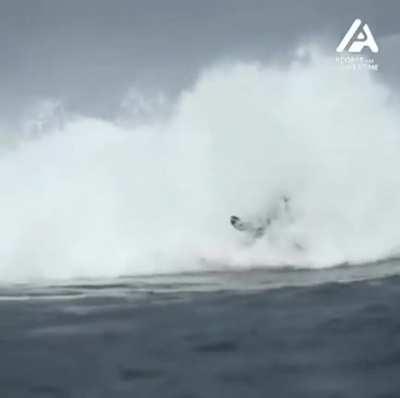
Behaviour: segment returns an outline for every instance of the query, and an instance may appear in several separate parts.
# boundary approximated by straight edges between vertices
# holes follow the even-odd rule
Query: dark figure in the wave
[[[248,233],[252,238],[257,239],[263,236],[268,228],[274,220],[278,219],[283,215],[288,215],[290,211],[289,204],[289,196],[281,196],[278,208],[274,208],[270,214],[263,219],[255,221],[243,221],[240,217],[233,215],[230,218],[230,223],[236,230]]]

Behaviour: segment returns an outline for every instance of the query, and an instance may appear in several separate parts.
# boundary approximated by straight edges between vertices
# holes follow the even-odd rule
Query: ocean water
[[[8,397],[222,397],[264,396],[285,397],[397,397],[400,392],[400,332],[399,305],[400,295],[399,260],[358,266],[344,266],[325,270],[262,269],[138,277],[97,280],[77,280],[66,283],[4,286],[1,290],[0,310],[1,318],[0,343],[0,395]]]
[[[222,397],[264,396],[281,397],[399,397],[399,322],[398,318],[400,235],[397,221],[400,217],[400,108],[397,94],[369,72],[352,73],[338,68],[333,58],[311,48],[294,54],[291,65],[244,63],[216,65],[202,72],[196,83],[173,100],[123,101],[125,109],[112,120],[100,120],[60,110],[63,104],[44,101],[23,124],[22,132],[1,132],[0,151],[0,397]],[[228,220],[233,213],[248,221],[267,217],[283,195],[291,198],[288,217],[275,217],[262,238],[254,240],[232,228]],[[132,114],[145,116],[138,119],[127,117],[127,106]]]

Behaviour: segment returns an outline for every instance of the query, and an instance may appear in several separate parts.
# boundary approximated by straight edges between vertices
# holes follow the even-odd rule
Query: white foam
[[[400,242],[400,164],[399,105],[390,98],[393,94],[367,73],[342,71],[334,63],[334,59],[315,53],[308,63],[296,63],[284,68],[251,64],[240,64],[216,67],[204,72],[192,90],[181,95],[169,120],[131,129],[113,123],[75,116],[63,128],[22,143],[15,149],[1,154],[0,164],[0,276],[2,280],[28,280],[42,278],[98,277],[125,274],[170,272],[199,269],[210,266],[251,267],[255,265],[272,266],[283,265],[323,267],[343,262],[360,262],[374,260],[397,253]],[[268,236],[253,245],[244,245],[240,235],[229,224],[230,214],[247,215],[263,214],[283,192],[291,196],[294,222],[288,225],[276,225]],[[293,242],[299,242],[306,250],[300,251],[293,248]]]

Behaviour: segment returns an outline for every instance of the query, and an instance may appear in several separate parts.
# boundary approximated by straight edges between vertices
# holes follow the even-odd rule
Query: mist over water
[[[146,123],[125,123],[97,120],[75,115],[64,116],[63,128],[49,124],[47,132],[32,139],[23,139],[13,148],[3,145],[0,157],[0,275],[2,280],[24,281],[43,278],[97,277],[127,274],[173,272],[224,267],[238,268],[287,265],[307,267],[323,267],[345,262],[359,263],[381,259],[400,253],[400,162],[399,105],[395,95],[368,73],[340,70],[332,56],[326,57],[316,52],[306,61],[295,60],[287,67],[251,64],[220,65],[203,72],[192,89],[182,94],[168,117],[150,119],[146,114]],[[265,215],[283,193],[291,198],[291,220],[273,223],[267,235],[252,244],[228,224],[231,214],[252,218]]]

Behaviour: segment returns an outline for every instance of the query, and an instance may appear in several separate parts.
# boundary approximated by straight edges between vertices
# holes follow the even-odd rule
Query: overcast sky
[[[400,1],[348,0],[339,1],[297,0],[264,1],[260,0],[73,0],[0,0],[0,45],[1,49],[0,76],[0,115],[3,120],[16,119],[28,105],[39,98],[58,98],[70,109],[91,116],[108,117],[113,113],[130,87],[135,86],[145,91],[175,93],[191,84],[201,69],[220,60],[254,60],[267,61],[272,58],[285,60],[285,54],[303,40],[321,38],[332,43],[332,55],[338,42],[355,18],[359,17],[369,24],[380,47],[381,76],[395,85],[399,68],[400,34]]]

